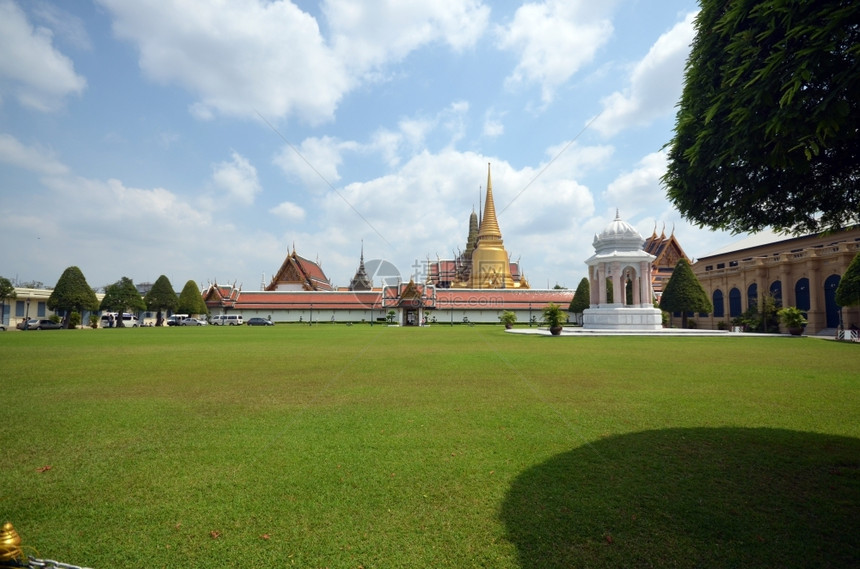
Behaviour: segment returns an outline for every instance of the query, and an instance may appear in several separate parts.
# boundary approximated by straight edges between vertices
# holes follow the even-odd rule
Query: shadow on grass
[[[860,439],[774,429],[704,428],[650,431],[610,437],[554,457],[518,476],[505,498],[500,516],[525,568],[616,567],[780,567],[860,567]]]

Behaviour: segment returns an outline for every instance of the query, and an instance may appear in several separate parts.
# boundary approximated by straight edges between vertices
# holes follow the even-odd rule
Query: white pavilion
[[[661,311],[653,306],[654,298],[652,286],[652,266],[655,256],[643,250],[644,239],[633,226],[622,220],[617,210],[616,217],[593,242],[595,254],[585,261],[589,268],[590,294],[590,307],[583,312],[583,329],[645,331],[662,329]],[[608,299],[608,282],[612,283],[613,297],[611,303]],[[632,302],[627,304],[629,289],[631,298]]]

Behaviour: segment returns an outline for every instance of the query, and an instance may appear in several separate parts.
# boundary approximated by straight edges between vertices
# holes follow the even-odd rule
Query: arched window
[[[770,286],[770,293],[774,299],[775,305],[777,308],[782,307],[782,286],[781,281],[778,280],[773,282]]]
[[[831,328],[839,327],[840,322],[840,307],[835,300],[835,292],[841,279],[840,275],[831,275],[825,280],[824,287],[826,318],[826,327]]]
[[[811,306],[810,301],[810,297],[809,282],[808,278],[801,278],[796,282],[795,289],[795,297],[796,307],[802,311],[809,311]]]
[[[729,303],[730,317],[737,317],[742,314],[741,293],[738,288],[731,288],[729,295]]]
[[[721,290],[718,289],[713,292],[712,300],[713,304],[714,316],[715,318],[719,318],[724,317],[724,301],[723,294]]]
[[[754,284],[749,285],[747,293],[748,299],[748,308],[750,308],[757,305],[757,299],[758,295],[757,288],[757,283],[752,283]]]

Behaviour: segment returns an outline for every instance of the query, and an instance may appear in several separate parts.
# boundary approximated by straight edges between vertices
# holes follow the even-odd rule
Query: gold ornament
[[[23,553],[21,547],[21,539],[11,523],[7,521],[0,531],[0,562],[16,561],[23,558]]]

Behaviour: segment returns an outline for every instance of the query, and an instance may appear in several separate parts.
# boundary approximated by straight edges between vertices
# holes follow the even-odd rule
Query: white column
[[[651,262],[644,261],[640,263],[641,279],[640,283],[641,297],[641,304],[645,306],[646,302],[649,306],[653,301],[653,291],[651,285]]]
[[[598,291],[598,304],[602,305],[607,303],[606,296],[607,293],[606,288],[606,281],[605,266],[602,262],[598,266],[597,273],[598,283],[597,281]]]
[[[635,306],[641,304],[641,275],[638,270],[634,276],[632,287],[633,289],[633,305]]]
[[[589,265],[590,298],[589,299],[590,306],[595,307],[599,302],[599,291],[597,285],[597,280],[596,275],[597,271],[597,267],[593,265]]]
[[[623,305],[626,298],[626,288],[621,270],[619,265],[616,261],[612,266],[613,277],[612,275],[613,284],[614,303]]]

